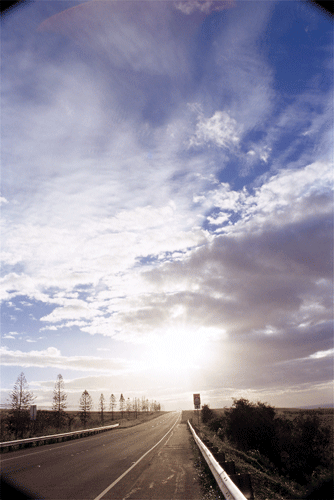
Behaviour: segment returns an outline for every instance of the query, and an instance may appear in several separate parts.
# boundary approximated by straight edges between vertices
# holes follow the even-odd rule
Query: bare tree
[[[155,400],[153,401],[152,399],[151,404],[151,411],[156,412],[156,411],[160,411],[160,403],[159,403]]]
[[[130,413],[131,413],[133,407],[131,402],[130,398],[127,398],[126,403],[126,410],[128,415],[128,419],[130,417]]]
[[[102,426],[104,423],[104,411],[106,406],[105,399],[103,394],[101,394],[99,401],[99,408],[101,420]]]
[[[80,412],[80,418],[85,427],[90,417],[90,411],[92,410],[93,406],[93,401],[87,390],[85,390],[82,394],[80,398],[79,404]]]
[[[138,413],[140,410],[140,402],[138,398],[134,398],[133,401],[132,405],[135,416],[136,420],[137,419]]]
[[[148,411],[149,409],[149,403],[148,398],[147,400],[145,396],[142,396],[141,405],[141,411]]]
[[[10,430],[15,432],[15,437],[22,437],[25,429],[29,427],[29,407],[34,402],[35,398],[33,394],[29,389],[27,381],[23,372],[21,372],[17,379],[13,389],[9,394],[11,408],[8,419],[8,426]]]
[[[117,404],[116,398],[113,393],[112,395],[111,393],[110,399],[109,408],[112,412],[112,420],[114,420],[114,409],[116,408]]]
[[[123,414],[125,407],[125,399],[123,395],[124,394],[121,394],[119,402],[119,406],[121,413],[122,418],[123,418]]]
[[[64,411],[67,406],[66,399],[67,401],[67,395],[64,390],[64,383],[63,378],[61,374],[59,374],[56,381],[55,386],[53,393],[53,403],[52,408],[56,413],[57,423],[57,427],[59,428],[64,419]]]

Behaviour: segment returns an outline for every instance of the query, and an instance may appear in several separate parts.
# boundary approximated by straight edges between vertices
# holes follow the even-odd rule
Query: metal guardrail
[[[36,437],[10,441],[0,443],[0,449],[10,447],[18,446],[22,444],[26,444],[36,442],[40,442],[55,439],[61,439],[68,436],[79,435],[81,434],[102,432],[115,427],[119,426],[119,423],[111,425],[102,427],[95,428],[76,431],[71,432],[67,433],[50,435]]]
[[[212,454],[209,450],[199,438],[188,420],[188,424],[196,443],[198,446],[212,473],[215,478],[218,485],[225,497],[225,500],[248,500],[239,489],[233,482],[228,475],[216,460]]]

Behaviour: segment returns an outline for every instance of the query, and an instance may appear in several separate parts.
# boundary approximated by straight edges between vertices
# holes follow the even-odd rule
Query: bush
[[[321,426],[319,418],[315,413],[311,414],[300,415],[292,421],[281,417],[276,417],[275,409],[267,404],[259,402],[255,404],[243,399],[234,400],[232,407],[225,412],[225,416],[210,421],[209,427],[216,432],[221,428],[220,435],[224,435],[242,451],[258,450],[258,452],[269,459],[280,472],[286,474],[301,484],[306,484],[311,478],[314,471],[319,467],[330,468],[332,460],[330,449],[331,435],[330,428]]]
[[[289,442],[285,446],[284,450],[288,455],[285,460],[284,464],[291,477],[302,483],[306,483],[318,466],[328,467],[330,462],[330,457],[326,450],[329,446],[331,438],[330,428],[325,427],[321,427],[318,415],[312,416],[300,416],[295,419],[292,426]]]
[[[272,407],[260,402],[256,404],[251,403],[247,399],[234,400],[232,408],[226,410],[226,434],[229,439],[237,445],[237,447],[243,451],[247,451],[251,449],[255,449],[272,459],[277,449],[277,439],[275,431],[275,411]]]
[[[209,422],[214,416],[214,412],[210,409],[208,405],[203,405],[202,408],[201,414],[202,422],[205,423]]]
[[[227,420],[225,416],[218,416],[213,418],[213,419],[209,421],[208,426],[211,431],[215,432],[221,437],[225,435],[226,425],[226,420]]]
[[[25,432],[29,429],[30,419],[30,415],[29,411],[24,409],[20,410],[12,409],[8,414],[6,419],[6,423],[8,432],[14,435],[16,439],[23,438]]]

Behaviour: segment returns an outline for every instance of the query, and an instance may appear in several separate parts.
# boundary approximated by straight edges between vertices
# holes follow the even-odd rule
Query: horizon
[[[168,411],[193,409],[193,393],[201,393],[202,404],[221,408],[242,397],[284,408],[333,403],[333,48],[331,19],[311,3],[268,1],[112,1],[58,1],[22,3],[2,17],[2,175],[1,206],[2,230],[1,405],[5,402],[22,370],[39,407],[51,405],[57,374],[63,375],[69,406],[76,406],[83,390],[89,391],[96,405],[101,392],[108,402],[111,394],[156,400]]]
[[[268,405],[271,406],[276,410],[303,409],[315,410],[320,409],[334,409],[334,403],[324,403],[317,405],[303,406],[293,407],[295,406],[287,407],[277,407],[273,405]],[[165,410],[163,407],[159,410],[153,410],[153,412],[161,412],[194,411],[194,412],[199,411],[193,408],[183,409],[185,408],[178,408],[171,410]],[[49,411],[54,411],[51,404],[44,406],[40,406],[36,405],[36,410]],[[130,410],[124,410],[123,409],[123,413],[139,413],[143,412],[144,413],[148,411],[151,413],[151,410],[137,410],[132,409]],[[122,410],[117,409],[111,410],[107,404],[108,409],[104,409],[104,413],[108,414],[113,412],[114,414],[121,413]],[[71,406],[72,407],[67,406],[63,411],[68,412],[78,412],[78,404],[77,407]],[[211,410],[220,410],[232,407],[233,403],[229,406],[219,407],[212,407],[208,405]],[[10,404],[3,403],[5,404],[0,404],[0,410],[10,410]],[[98,409],[98,405],[93,405],[93,407],[90,411],[93,413],[100,413],[100,410]],[[261,402],[261,403],[269,404],[265,402]],[[253,401],[249,402],[258,403]],[[201,407],[200,411],[203,409]]]

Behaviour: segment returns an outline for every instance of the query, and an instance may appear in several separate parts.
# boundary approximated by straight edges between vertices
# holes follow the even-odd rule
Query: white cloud
[[[199,11],[208,14],[214,11],[218,11],[230,8],[235,6],[234,0],[220,0],[218,3],[216,0],[212,1],[208,0],[193,0],[189,1],[185,0],[186,1],[177,1],[173,3],[176,9],[187,15],[193,14],[194,12]]]
[[[283,170],[278,174],[273,176],[259,188],[257,188],[254,196],[250,196],[245,200],[243,212],[245,224],[249,225],[249,217],[253,218],[250,227],[256,227],[260,228],[262,224],[269,223],[275,226],[281,226],[303,220],[312,218],[312,216],[319,217],[324,214],[330,215],[332,212],[332,179],[333,165],[328,162],[321,162],[319,161],[297,170]]]
[[[241,207],[241,203],[245,198],[245,194],[243,191],[239,192],[231,190],[229,183],[221,183],[218,188],[210,192],[210,202],[213,206],[222,209],[220,210],[238,211]]]
[[[190,138],[189,145],[190,147],[197,146],[209,145],[211,144],[229,149],[238,145],[240,141],[240,126],[238,127],[236,120],[230,117],[228,113],[224,111],[216,111],[212,117],[207,119],[202,116],[200,116],[197,124],[195,134]]]
[[[77,371],[90,371],[116,373],[129,371],[133,368],[132,363],[123,359],[113,358],[101,358],[90,356],[62,356],[60,350],[54,347],[50,347],[45,350],[24,352],[19,350],[11,351],[6,347],[2,347],[0,351],[1,355],[2,365],[7,366],[38,367],[43,368],[48,367],[59,368]]]
[[[210,193],[209,198],[225,208],[231,205],[244,216],[233,225],[224,226],[225,232],[200,248],[194,251],[181,262],[167,264],[146,274],[162,295],[147,296],[142,311],[144,321],[146,309],[151,319],[156,318],[156,323],[162,325],[170,314],[170,307],[176,303],[183,303],[187,310],[186,316],[196,323],[226,328],[228,332],[248,332],[258,329],[266,330],[266,325],[270,324],[272,329],[278,329],[291,323],[298,325],[309,320],[314,324],[331,318],[331,277],[332,247],[329,226],[332,217],[331,166],[316,162],[298,171],[284,171],[268,180],[250,196],[247,192],[233,193],[224,186]],[[132,312],[139,325],[141,319],[139,312],[134,315],[134,306]],[[214,217],[226,216],[224,210]],[[309,304],[319,304],[316,308]]]
[[[48,330],[54,331],[58,330],[57,326],[52,325],[50,326],[44,327],[39,329],[40,332],[45,331],[50,331]]]
[[[60,322],[67,319],[78,319],[80,318],[91,319],[104,313],[102,312],[83,301],[79,301],[73,300],[75,304],[71,305],[66,305],[62,307],[57,307],[48,315],[39,319],[43,321],[54,323]]]
[[[230,217],[230,215],[225,213],[223,215],[222,213],[216,216],[210,216],[209,215],[208,220],[211,225],[220,225],[228,221]]]
[[[24,273],[8,273],[2,280],[3,299],[7,299],[16,295],[24,295],[33,299],[60,306],[47,316],[47,320],[53,321],[84,318],[89,319],[100,313],[85,301],[74,301],[78,294],[73,292],[74,287],[83,285],[105,288],[112,281],[114,290],[119,286],[123,287],[136,265],[137,259],[148,256],[183,251],[203,243],[206,239],[206,232],[198,227],[199,221],[196,213],[190,213],[189,208],[191,201],[179,205],[178,200],[157,207],[147,206],[120,210],[108,217],[104,213],[105,209],[100,207],[101,189],[96,187],[89,206],[96,207],[97,213],[102,212],[97,221],[92,212],[82,221],[82,206],[85,196],[81,194],[77,201],[68,193],[69,206],[54,199],[55,194],[45,194],[45,199],[25,212],[26,221],[7,228],[6,245],[9,257],[20,255]],[[47,214],[49,204],[54,207],[46,222],[38,214]],[[95,181],[88,183],[90,194]],[[52,288],[57,290],[51,294],[47,290]],[[65,217],[68,210],[71,214],[71,218]],[[73,223],[78,224],[74,231]],[[29,245],[25,244],[28,237]]]
[[[310,359],[318,359],[326,357],[331,356],[334,354],[334,350],[333,348],[325,351],[319,351],[315,353],[310,355],[309,358]]]
[[[133,342],[145,342],[159,334],[159,328],[166,329],[172,320],[175,306],[183,303],[184,310],[181,316],[187,319],[187,324],[225,329],[229,332],[247,332],[263,330],[264,334],[280,331],[291,322],[297,325],[310,321],[314,324],[330,318],[330,236],[326,229],[326,221],[333,211],[330,190],[330,167],[320,163],[307,166],[301,171],[284,171],[271,178],[251,196],[244,189],[240,192],[232,191],[226,183],[208,194],[207,206],[213,205],[223,210],[215,216],[209,217],[209,221],[216,224],[228,220],[229,209],[246,216],[230,226],[225,226],[221,236],[213,237],[177,260],[154,267],[147,273],[138,273],[135,287],[136,293],[131,293],[130,288],[123,298],[115,301],[111,296],[102,291],[100,297],[112,314],[93,318],[91,323],[81,329],[92,334],[101,334]],[[284,310],[285,320],[281,317]]]
[[[247,159],[248,164],[256,165],[256,162],[260,159],[262,162],[267,163],[271,153],[271,148],[265,145],[259,144],[260,145],[253,144],[251,149],[246,153]]]

